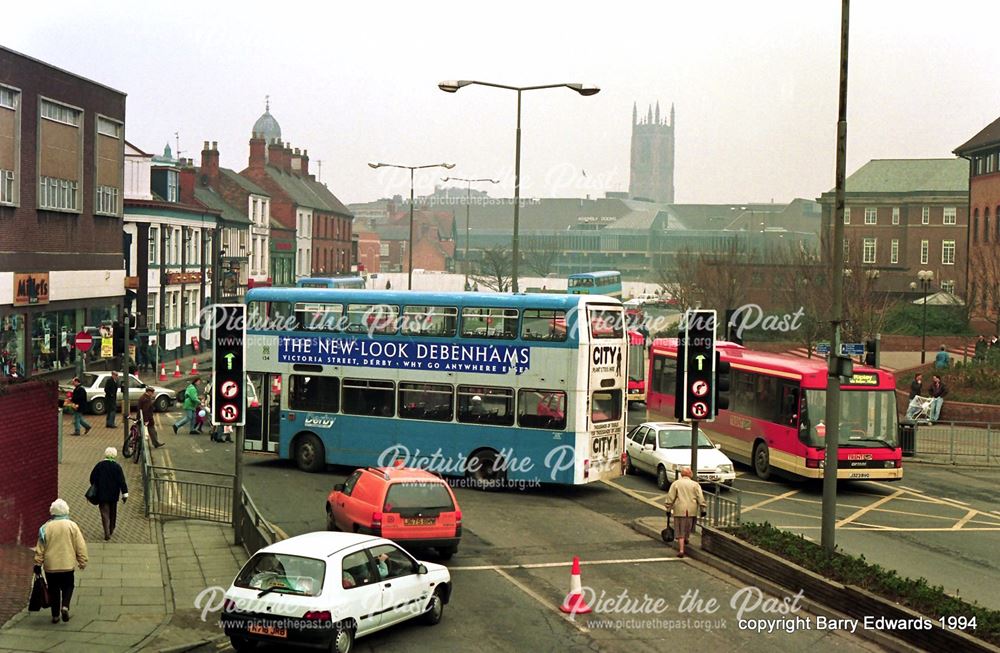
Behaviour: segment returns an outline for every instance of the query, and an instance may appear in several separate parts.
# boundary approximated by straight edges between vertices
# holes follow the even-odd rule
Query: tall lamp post
[[[419,169],[441,167],[448,169],[454,168],[455,164],[446,163],[415,166],[410,166],[382,163],[368,163],[369,167],[375,169],[386,167],[405,169],[410,171],[410,179],[411,183],[410,196],[409,227],[408,258],[408,284],[407,289],[412,290],[413,257],[414,235],[414,170]]]
[[[922,270],[917,273],[919,285],[923,292],[923,315],[922,336],[921,359],[923,365],[926,361],[926,328],[927,306],[927,295],[934,277],[934,272],[930,270]],[[911,290],[916,290],[918,286],[917,282],[911,282],[910,285]]]
[[[519,235],[520,164],[521,140],[521,96],[523,91],[565,87],[585,96],[595,95],[600,91],[599,87],[577,83],[562,83],[521,87],[493,83],[473,80],[450,80],[439,83],[438,87],[444,92],[454,93],[464,86],[477,85],[516,91],[517,95],[517,114],[515,148],[514,214],[512,248],[512,281],[511,288],[513,293],[518,293]]]
[[[465,283],[467,290],[469,273],[469,243],[470,221],[471,187],[472,183],[483,182],[489,182],[493,184],[498,184],[499,180],[488,178],[471,179],[451,177],[443,177],[442,182],[455,181],[460,181],[467,182],[467,200],[466,205],[465,246],[464,261]]]

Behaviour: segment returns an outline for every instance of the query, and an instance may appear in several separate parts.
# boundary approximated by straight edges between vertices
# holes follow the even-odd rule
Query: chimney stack
[[[299,148],[295,148],[291,156],[290,163],[290,170],[297,174],[301,174],[302,167],[301,162],[301,154]]]
[[[282,162],[284,149],[279,139],[267,145],[267,162],[274,167],[281,169],[283,168]]]
[[[209,185],[213,185],[218,179],[219,175],[219,153],[217,149],[217,142],[212,142],[210,146],[208,141],[205,141],[203,149],[201,153],[201,172],[207,178]]]
[[[249,142],[250,153],[249,156],[249,168],[254,169],[262,169],[266,161],[266,144],[263,138],[255,132]]]
[[[194,195],[196,174],[193,166],[186,164],[181,169],[179,173],[179,182],[180,186],[179,201],[184,204],[194,204]]]
[[[310,179],[314,178],[309,174],[309,161],[308,150],[303,149],[302,153],[301,162],[302,169],[300,174]]]

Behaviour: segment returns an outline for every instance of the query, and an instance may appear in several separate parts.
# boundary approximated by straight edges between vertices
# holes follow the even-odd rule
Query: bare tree
[[[498,292],[506,292],[511,288],[512,272],[512,259],[511,252],[505,247],[498,245],[489,249],[483,250],[479,265],[478,273],[471,276],[475,283]]]
[[[992,325],[996,334],[1000,336],[1000,257],[990,248],[976,246],[970,251],[972,275],[968,297],[967,309],[971,317],[980,319]]]
[[[560,252],[553,248],[546,238],[539,237],[522,238],[520,251],[523,262],[530,271],[541,277],[546,277],[553,271]]]
[[[811,357],[816,344],[827,337],[829,332],[829,310],[832,304],[832,292],[828,267],[820,262],[818,254],[804,247],[796,247],[773,252],[768,257],[774,263],[771,271],[776,277],[777,299],[789,314],[798,315],[792,335],[795,341],[804,346]]]
[[[661,287],[671,293],[683,308],[699,307],[721,311],[740,306],[746,301],[751,279],[750,271],[757,261],[757,254],[744,246],[740,239],[733,237],[718,241],[710,249],[695,251],[688,247],[678,251],[674,258],[674,266],[668,267],[661,263],[657,270],[658,280]]]

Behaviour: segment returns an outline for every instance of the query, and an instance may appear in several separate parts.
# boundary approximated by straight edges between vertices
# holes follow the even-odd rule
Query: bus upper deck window
[[[526,309],[523,313],[521,338],[526,340],[565,341],[567,336],[566,321],[566,312],[562,310],[548,310]]]
[[[468,307],[462,309],[462,337],[504,339],[515,339],[517,332],[518,310],[505,308],[472,308]]]

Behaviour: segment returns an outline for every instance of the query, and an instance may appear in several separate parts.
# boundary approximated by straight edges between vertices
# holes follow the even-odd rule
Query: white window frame
[[[956,240],[942,240],[941,259],[942,265],[955,265],[956,245]]]
[[[179,193],[179,173],[175,170],[167,170],[167,196],[166,200],[169,202],[180,202]]]
[[[947,281],[941,281],[941,290],[947,292],[954,294],[955,288],[955,280],[949,280]]]
[[[942,224],[947,225],[957,225],[957,207],[943,207],[943,213]]]
[[[112,186],[99,185],[96,190],[95,207],[95,213],[109,215],[119,215],[119,188]]]
[[[11,205],[15,205],[15,192],[16,188],[14,182],[15,175],[13,170],[0,169],[0,204]]]
[[[41,118],[53,121],[79,128],[81,118],[83,113],[82,109],[68,105],[45,98],[40,98],[40,107],[39,109]]]
[[[920,261],[922,265],[928,264],[929,260],[929,240],[921,240]]]
[[[851,220],[851,207],[845,207],[843,221],[844,225],[849,225]]]
[[[155,226],[150,226],[148,237],[148,262],[151,266],[157,264],[159,256],[159,228]]]
[[[99,115],[97,117],[97,132],[102,135],[117,139],[121,139],[122,128],[122,124],[119,122],[103,116]]]
[[[876,263],[877,255],[877,238],[863,238],[863,257],[862,262],[866,264],[872,264]]]
[[[864,208],[864,224],[869,225],[877,225],[877,208],[869,207]]]
[[[894,225],[898,225],[900,222],[900,207],[892,207],[892,218],[891,223]]]
[[[19,107],[20,89],[5,85],[0,84],[0,108],[4,108],[16,111]]]
[[[899,260],[899,239],[892,239],[890,246],[890,264],[898,264]]]
[[[843,257],[844,263],[847,263],[849,259],[850,242],[846,237],[843,241],[843,251],[844,255]]]
[[[78,203],[78,182],[50,177],[39,176],[39,186],[38,205],[39,209],[61,211],[79,212]]]
[[[928,225],[930,222],[930,206],[922,206],[921,223],[923,225]]]

